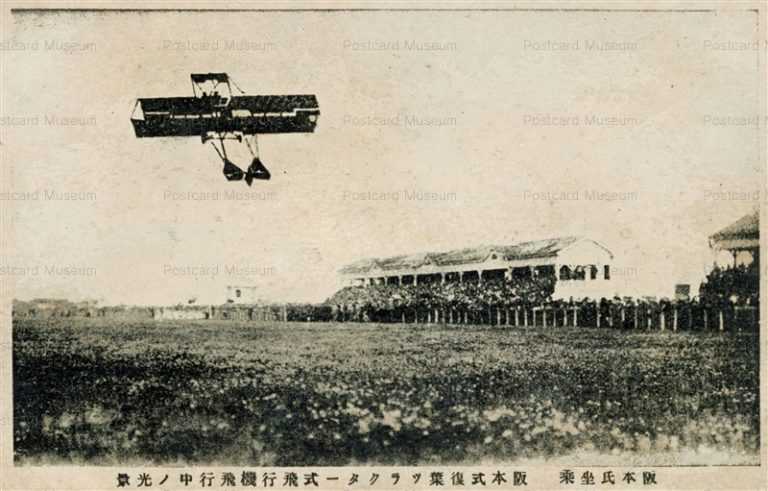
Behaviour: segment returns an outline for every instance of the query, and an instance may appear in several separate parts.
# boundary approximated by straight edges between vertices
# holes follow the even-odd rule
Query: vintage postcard
[[[766,338],[760,225],[766,203],[766,1],[635,1],[563,2],[198,2],[9,1],[0,7],[0,490],[126,490],[282,489],[373,491],[450,490],[768,489],[766,446]]]

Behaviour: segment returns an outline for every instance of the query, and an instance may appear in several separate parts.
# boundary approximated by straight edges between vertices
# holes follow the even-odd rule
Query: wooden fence
[[[717,306],[692,303],[674,304],[601,304],[594,301],[578,304],[547,304],[506,308],[490,306],[483,310],[447,309],[412,309],[400,308],[363,314],[345,310],[337,320],[464,325],[468,324],[519,327],[584,327],[641,330],[677,331],[682,330],[709,330],[724,331],[757,330],[759,326],[759,309],[755,306]]]

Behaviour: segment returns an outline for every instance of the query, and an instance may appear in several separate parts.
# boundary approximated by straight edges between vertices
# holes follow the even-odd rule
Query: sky
[[[15,298],[56,297],[97,299],[104,304],[169,304],[196,298],[200,302],[223,302],[226,285],[256,285],[266,301],[322,301],[339,287],[338,268],[360,258],[577,235],[595,239],[615,253],[614,278],[626,294],[671,295],[677,282],[697,286],[714,260],[706,237],[757,207],[764,180],[761,166],[756,14],[749,12],[515,12],[460,12],[16,13],[8,21],[1,44],[4,61],[2,131],[10,179],[3,184],[0,205],[10,210],[9,251],[0,268],[11,281]],[[137,139],[129,120],[137,97],[191,96],[190,72],[227,72],[247,94],[316,94],[322,112],[314,134],[268,135],[259,138],[260,155],[274,177],[251,186],[225,181],[215,152],[195,138]],[[249,161],[245,148],[229,147],[236,161]]]

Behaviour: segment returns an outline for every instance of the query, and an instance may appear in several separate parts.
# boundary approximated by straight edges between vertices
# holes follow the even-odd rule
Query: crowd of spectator
[[[757,322],[757,309],[740,309],[757,305],[757,278],[753,285],[740,277],[753,274],[748,268],[740,269],[713,271],[702,286],[702,296],[692,298],[667,299],[619,297],[595,299],[552,300],[556,278],[550,276],[531,278],[455,283],[428,283],[416,285],[394,285],[382,284],[344,287],[326,301],[332,320],[342,321],[415,322],[434,322],[517,325],[568,325],[637,328],[728,328],[735,325],[751,325]]]
[[[736,305],[758,306],[759,300],[759,287],[760,281],[759,268],[755,262],[748,265],[741,265],[722,268],[716,265],[707,277],[700,287],[700,298],[710,303],[723,303],[727,302]]]

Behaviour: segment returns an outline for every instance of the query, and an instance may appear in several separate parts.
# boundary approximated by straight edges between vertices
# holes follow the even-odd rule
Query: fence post
[[[621,327],[623,329],[625,328],[626,322],[626,317],[625,306],[622,304],[620,307]]]
[[[652,329],[652,322],[653,312],[650,306],[650,304],[646,310],[647,316],[647,329],[650,330]]]
[[[633,310],[634,318],[633,329],[636,330],[638,329],[638,313],[639,305],[635,304]]]
[[[499,326],[501,325],[501,311],[497,306],[496,313],[496,325]]]
[[[578,307],[574,305],[573,310],[573,327],[578,327]]]
[[[600,307],[600,305],[596,302],[595,301],[596,321],[596,327],[599,328],[601,327],[601,321],[602,313]]]
[[[676,305],[673,310],[673,331],[677,331],[678,325],[678,309]]]
[[[724,316],[722,308],[719,311],[719,331],[722,332],[724,331]]]
[[[660,330],[663,331],[665,330],[665,314],[664,310],[661,310],[660,315]]]
[[[708,327],[708,313],[706,307],[704,307],[703,316],[704,325],[704,329],[705,331]]]
[[[515,327],[519,327],[520,323],[519,322],[519,317],[520,309],[521,308],[517,307],[515,309]]]

